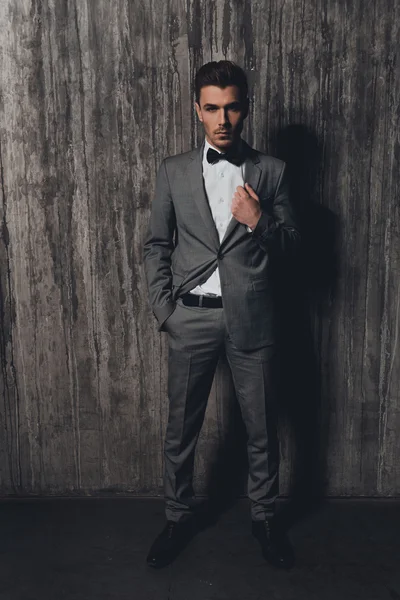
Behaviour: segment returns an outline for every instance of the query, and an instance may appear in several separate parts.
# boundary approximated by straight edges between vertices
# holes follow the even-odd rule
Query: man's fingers
[[[237,186],[234,196],[235,198],[236,196],[239,200],[241,198],[245,199],[247,196],[247,191],[241,186]]]
[[[259,199],[257,195],[253,189],[250,184],[246,183],[244,185],[245,187],[241,186],[237,186],[236,191],[234,195],[237,199],[246,199],[249,195],[255,200],[259,203]]]
[[[249,183],[246,182],[245,184],[246,190],[252,198],[253,198],[258,201],[259,201],[257,194],[255,192]]]

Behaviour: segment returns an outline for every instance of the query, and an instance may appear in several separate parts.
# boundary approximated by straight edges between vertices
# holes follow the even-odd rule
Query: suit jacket
[[[206,281],[218,265],[219,270],[224,313],[229,335],[238,349],[247,350],[255,349],[274,343],[276,339],[276,327],[271,262],[277,254],[295,251],[299,243],[300,236],[293,209],[289,199],[289,183],[286,165],[283,161],[253,149],[243,140],[247,156],[245,163],[245,181],[249,182],[259,197],[262,214],[253,234],[248,232],[246,226],[232,216],[221,244],[205,192],[202,168],[204,141],[198,149],[163,159],[157,174],[155,194],[143,250],[144,262],[150,305],[159,325],[158,331],[166,331],[164,324],[175,308],[177,298]]]

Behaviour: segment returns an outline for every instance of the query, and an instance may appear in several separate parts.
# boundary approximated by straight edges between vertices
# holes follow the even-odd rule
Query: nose
[[[228,111],[226,111],[223,109],[222,108],[219,114],[219,126],[225,126],[230,124],[228,116]]]

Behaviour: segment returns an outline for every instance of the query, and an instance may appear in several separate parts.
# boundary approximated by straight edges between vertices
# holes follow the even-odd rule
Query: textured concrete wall
[[[294,197],[304,228],[305,246],[296,269],[287,266],[281,285],[283,370],[280,431],[282,456],[281,493],[286,493],[303,464],[305,474],[321,475],[327,495],[392,495],[400,493],[399,298],[400,267],[399,162],[400,73],[398,52],[400,5],[393,0],[367,2],[266,1],[94,0],[5,0],[0,3],[0,81],[1,207],[0,271],[1,331],[0,489],[3,494],[93,493],[106,490],[155,494],[162,490],[162,443],[167,419],[167,338],[158,332],[148,304],[141,255],[158,165],[164,157],[199,145],[203,136],[195,118],[191,81],[198,66],[211,59],[230,58],[244,66],[250,82],[251,109],[243,135],[251,145],[287,159],[295,180]],[[245,440],[226,364],[222,361],[215,379],[196,459],[196,485],[199,493],[218,471],[213,463],[218,454],[223,472],[241,470]]]

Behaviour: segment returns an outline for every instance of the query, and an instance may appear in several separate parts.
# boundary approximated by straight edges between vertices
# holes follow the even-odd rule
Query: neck
[[[223,153],[231,152],[235,152],[238,148],[240,148],[242,140],[241,137],[238,138],[232,142],[231,146],[222,148],[220,148],[212,143],[206,135],[206,140],[211,147],[216,150]]]

